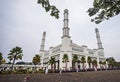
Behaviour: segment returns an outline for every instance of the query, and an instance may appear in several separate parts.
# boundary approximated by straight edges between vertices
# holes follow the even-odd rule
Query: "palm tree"
[[[56,62],[55,63],[55,58],[53,57],[51,57],[50,61],[49,59],[49,64],[51,64],[51,69],[53,73],[54,71],[54,65]]]
[[[78,72],[78,64],[77,66],[78,58],[78,57],[75,53],[73,56],[73,63],[75,64],[76,72]]]
[[[13,69],[15,61],[16,60],[20,59],[21,60],[23,55],[22,52],[24,50],[20,49],[22,48],[17,46],[11,50],[10,49],[10,53],[8,55],[8,59],[12,60],[13,62],[12,63],[11,71],[12,73]]]
[[[89,68],[91,68],[91,66],[92,60],[90,56],[89,58],[88,56],[87,61],[89,65]]]
[[[83,66],[82,65],[84,71],[84,68],[85,70],[84,64],[86,61],[85,62],[85,57],[82,57],[81,60],[81,62]]]
[[[35,71],[37,71],[36,65],[40,63],[40,56],[39,55],[35,55],[35,58],[34,56],[32,61],[35,66]]]
[[[2,64],[3,57],[1,51],[0,54],[0,64]]]
[[[8,58],[10,62],[8,63],[11,64],[12,58],[13,60],[12,56],[8,56],[7,58]]]
[[[109,57],[111,58],[107,58],[106,60],[108,63],[110,69],[112,69],[116,61],[115,60],[113,57]]]
[[[95,71],[97,71],[97,61],[95,60],[93,60],[93,66],[95,67]]]
[[[65,70],[67,70],[67,62],[69,62],[69,59],[67,54],[64,54],[62,60],[63,58],[63,63],[65,63]]]

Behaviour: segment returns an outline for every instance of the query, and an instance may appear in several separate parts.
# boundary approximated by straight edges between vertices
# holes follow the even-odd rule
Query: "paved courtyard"
[[[41,74],[12,74],[4,75],[0,75],[0,82],[24,82],[24,78],[27,76],[28,76],[28,80],[25,82],[120,82],[120,70],[108,70],[106,71],[99,71],[95,72],[97,71],[85,72],[81,72],[75,73],[77,72],[71,73],[63,73],[61,74],[57,73]]]

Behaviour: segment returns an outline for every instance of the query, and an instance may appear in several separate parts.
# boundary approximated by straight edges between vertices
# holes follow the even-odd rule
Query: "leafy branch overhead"
[[[58,19],[59,17],[59,11],[55,6],[50,4],[49,0],[38,0],[38,4],[41,4],[42,6],[46,11],[46,12],[50,11],[50,15],[53,16]]]
[[[97,24],[98,24],[104,20],[107,20],[112,17],[119,14],[120,12],[120,0],[94,0],[93,5],[93,7],[88,9],[88,11],[87,11],[89,14],[89,16],[96,16],[92,19],[91,20],[91,21],[96,23]]]

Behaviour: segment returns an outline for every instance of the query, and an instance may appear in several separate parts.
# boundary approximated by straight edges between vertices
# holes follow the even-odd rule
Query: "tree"
[[[88,9],[88,11],[87,11],[90,17],[93,16],[95,16],[95,18],[91,19],[91,21],[96,23],[97,24],[98,24],[104,20],[106,19],[107,20],[112,17],[118,15],[120,12],[120,0],[94,0],[93,5],[93,7]]]
[[[111,69],[116,65],[114,65],[116,61],[115,60],[113,57],[110,57],[105,60],[109,63],[108,64],[110,69]]]
[[[95,67],[95,71],[97,71],[97,61],[95,60],[93,60],[93,67]]]
[[[100,70],[102,68],[101,65],[104,63],[101,61],[99,61],[100,67]]]
[[[49,64],[51,64],[51,69],[54,74],[54,68],[56,61],[55,63],[55,58],[53,57],[51,57],[49,61]]]
[[[64,60],[61,62],[65,63],[65,70],[68,70],[67,66],[67,62],[69,62],[69,59],[67,54],[64,54],[62,59]]]
[[[10,49],[10,53],[8,55],[8,59],[12,60],[13,62],[12,63],[11,71],[12,73],[13,69],[15,61],[16,60],[20,59],[21,60],[23,55],[22,51],[24,50],[20,49],[22,48],[17,46],[11,50]]]
[[[59,11],[55,6],[50,4],[49,0],[38,0],[38,4],[41,4],[42,6],[46,11],[46,12],[50,11],[50,15],[53,16],[58,19],[59,17]]]
[[[73,56],[73,63],[75,64],[76,72],[78,72],[78,66],[77,61],[78,63],[78,57],[75,53]]]
[[[35,71],[37,71],[36,65],[40,63],[40,56],[39,55],[35,55],[35,58],[34,56],[32,61],[35,66]]]
[[[32,61],[35,66],[35,72],[37,70],[36,67],[36,65],[40,63],[40,56],[39,55],[35,55],[35,58],[34,56]]]
[[[9,61],[10,65],[12,60],[13,60],[12,56],[8,56],[7,58],[8,58],[10,62]]]
[[[91,21],[96,23],[97,24],[98,24],[104,20],[107,20],[112,17],[119,14],[120,12],[120,0],[94,0],[93,3],[93,7],[88,9],[88,11],[87,11],[90,17],[93,16],[95,16],[95,18],[91,19]],[[38,4],[41,4],[42,6],[46,11],[46,12],[51,11],[50,15],[53,16],[58,19],[59,17],[59,11],[56,7],[56,6],[50,4],[49,0],[38,0]]]
[[[0,64],[2,64],[3,57],[1,51],[0,54]]]
[[[84,71],[85,69],[84,63],[87,61],[85,61],[85,57],[82,56],[81,59],[82,64],[83,66],[82,65],[83,69]]]
[[[92,61],[90,56],[89,58],[88,56],[87,61],[89,65],[89,68],[91,68],[91,65]]]

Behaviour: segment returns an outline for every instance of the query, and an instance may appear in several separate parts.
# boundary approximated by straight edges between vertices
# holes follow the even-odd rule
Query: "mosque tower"
[[[60,55],[60,60],[63,60],[62,57],[63,59],[64,54],[67,54],[69,59],[69,62],[67,63],[68,67],[72,67],[72,55],[71,50],[72,52],[71,43],[71,37],[69,36],[69,32],[70,30],[68,25],[69,19],[68,18],[68,14],[69,14],[67,9],[65,9],[64,12],[63,16],[64,15],[63,23],[64,23],[63,27],[62,31],[63,29],[62,41],[62,45],[61,49],[62,53]],[[61,61],[60,62],[60,66],[63,67],[64,67],[64,63]]]
[[[98,49],[103,49],[102,44],[100,37],[99,31],[96,27],[95,30],[97,41]]]
[[[95,28],[96,37],[97,39],[98,51],[98,55],[105,57],[104,56],[104,48],[103,48],[100,36],[98,28]]]
[[[65,9],[64,12],[64,18],[63,22],[64,22],[63,30],[62,43],[62,49],[65,51],[71,50],[70,49],[69,47],[71,42],[70,39],[71,37],[69,35],[69,30],[70,30],[68,26],[68,22],[69,22],[68,18],[68,14],[69,14],[67,9]]]
[[[42,37],[40,48],[40,51],[44,51],[45,43],[46,32],[44,30]]]

